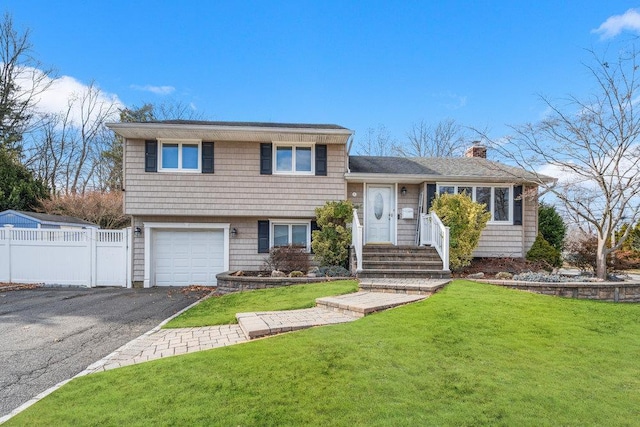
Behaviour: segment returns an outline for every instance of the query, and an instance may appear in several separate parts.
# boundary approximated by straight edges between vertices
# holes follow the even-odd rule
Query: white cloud
[[[157,95],[167,95],[172,93],[175,91],[175,87],[166,85],[165,86],[143,85],[145,86],[135,85],[131,85],[130,87],[135,90],[144,91],[153,93]]]
[[[72,123],[80,123],[81,113],[80,102],[75,102],[87,93],[91,88],[95,97],[95,107],[112,111],[114,120],[117,119],[117,109],[125,107],[117,95],[105,92],[99,89],[95,83],[87,85],[70,76],[62,76],[54,79],[43,75],[42,71],[34,68],[25,68],[21,72],[17,81],[22,93],[31,93],[35,81],[39,84],[33,92],[35,96],[33,97],[35,108],[40,114],[57,114],[64,113],[69,109],[69,105],[73,103],[69,118]]]
[[[640,33],[640,13],[638,9],[632,9],[627,10],[623,15],[614,15],[610,17],[596,29],[592,30],[592,33],[596,33],[600,34],[601,39],[609,39],[614,37],[626,30]]]

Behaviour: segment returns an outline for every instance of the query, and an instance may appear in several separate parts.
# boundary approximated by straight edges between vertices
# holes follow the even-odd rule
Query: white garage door
[[[217,281],[215,275],[224,271],[224,232],[220,230],[194,231],[165,230],[157,230],[153,234],[155,286],[215,285]]]

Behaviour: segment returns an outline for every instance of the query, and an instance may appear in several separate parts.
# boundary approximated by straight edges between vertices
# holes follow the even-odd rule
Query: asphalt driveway
[[[156,326],[163,320],[191,304],[204,295],[203,292],[184,292],[180,289],[170,288],[132,289],[112,288],[39,288],[35,289],[0,292],[0,417],[4,416],[23,403],[59,382],[72,377],[121,346]]]

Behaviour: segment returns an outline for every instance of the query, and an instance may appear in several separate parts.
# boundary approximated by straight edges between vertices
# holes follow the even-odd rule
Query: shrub
[[[624,250],[616,250],[612,259],[612,269],[615,271],[621,271],[640,268],[640,253],[636,251]]]
[[[309,255],[304,247],[294,246],[287,246],[275,247],[270,250],[269,255],[265,260],[264,265],[264,270],[276,270],[288,272],[297,271],[305,272],[309,270],[310,266],[310,262]]]
[[[598,238],[594,235],[590,235],[580,238],[572,239],[566,246],[566,251],[565,260],[570,264],[584,271],[596,271],[597,260],[596,259]]]
[[[530,261],[542,261],[553,267],[560,267],[562,263],[561,253],[544,238],[541,232],[539,232],[532,246],[526,255],[526,259]]]
[[[316,208],[316,219],[319,230],[314,230],[312,234],[312,247],[315,257],[322,266],[329,266],[333,265],[348,266],[348,261],[349,247],[351,243],[351,229],[346,226],[352,222],[353,208],[351,201],[329,201],[324,206]]]
[[[431,208],[441,219],[445,225],[449,227],[450,231],[450,250],[449,255],[450,265],[450,269],[457,270],[470,264],[473,250],[477,247],[481,233],[491,216],[486,210],[485,205],[474,202],[466,194],[442,194],[435,198]]]
[[[547,242],[549,242],[557,251],[562,252],[564,245],[564,241],[567,229],[562,218],[556,210],[554,206],[543,203],[540,203],[538,211],[539,231]]]
[[[74,194],[60,195],[46,200],[42,200],[42,210],[48,214],[66,215],[76,217],[97,224],[104,229],[118,229],[129,226],[131,222],[130,216],[123,214],[123,194],[119,191],[106,192],[92,191],[84,194]]]

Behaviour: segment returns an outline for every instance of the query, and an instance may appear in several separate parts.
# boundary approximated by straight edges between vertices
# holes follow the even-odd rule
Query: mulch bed
[[[542,263],[530,262],[523,258],[474,258],[470,265],[459,271],[452,273],[453,277],[463,278],[470,274],[480,273],[484,273],[486,278],[493,278],[498,272],[507,272],[515,275],[521,273],[531,271],[536,272],[544,269]]]
[[[0,292],[7,291],[15,290],[34,289],[39,287],[42,285],[36,284],[26,284],[12,283],[8,283],[0,282]]]

